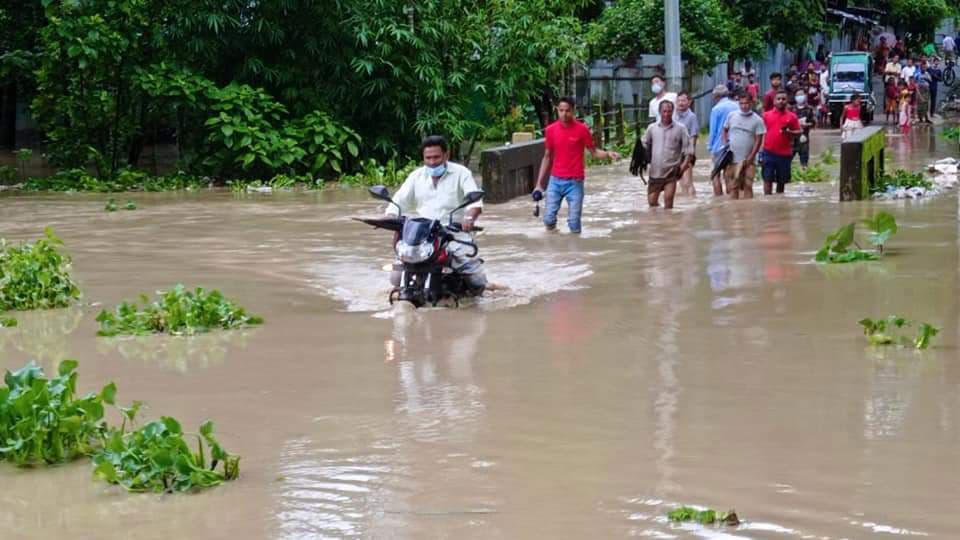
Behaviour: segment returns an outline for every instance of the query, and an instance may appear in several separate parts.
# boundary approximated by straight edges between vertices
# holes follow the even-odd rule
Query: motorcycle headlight
[[[434,252],[434,247],[432,243],[427,242],[417,245],[410,245],[401,241],[397,243],[397,253],[400,260],[405,263],[415,264],[420,263],[430,258]]]

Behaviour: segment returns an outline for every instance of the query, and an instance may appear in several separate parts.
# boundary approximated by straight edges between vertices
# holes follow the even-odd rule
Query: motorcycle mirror
[[[398,204],[394,202],[390,196],[389,190],[385,186],[381,185],[377,185],[369,188],[368,191],[374,198],[385,201],[391,204],[396,207],[398,211],[398,215],[403,215],[402,208]]]
[[[485,193],[482,191],[474,191],[466,194],[463,203],[454,210],[450,212],[449,217],[449,221],[452,226],[453,220],[453,214],[469,205],[479,201],[484,197]]]
[[[381,185],[377,185],[369,188],[368,192],[375,198],[389,202],[392,202],[389,191],[385,186]]]
[[[474,191],[466,194],[465,199],[465,205],[472,204],[483,199],[485,194],[483,191]]]

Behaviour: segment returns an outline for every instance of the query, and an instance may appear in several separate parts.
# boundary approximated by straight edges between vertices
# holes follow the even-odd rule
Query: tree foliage
[[[681,4],[680,15],[682,54],[694,70],[707,68],[724,59],[728,54],[738,58],[757,54],[764,49],[763,29],[743,24],[743,15],[717,0],[684,0]],[[643,54],[662,54],[664,50],[664,0],[622,0],[605,9],[600,17],[590,25],[588,36],[594,55],[603,57],[631,59]]]
[[[814,34],[824,29],[826,25],[826,0],[717,0],[722,2],[741,18],[744,27],[760,32],[764,41],[771,44],[782,43],[789,48],[798,49],[806,45]]]
[[[160,136],[166,126],[174,128],[182,166],[190,173],[229,177],[259,177],[286,174],[337,175],[358,168],[360,151],[379,158],[410,154],[425,133],[444,133],[456,142],[478,134],[485,110],[501,113],[555,91],[571,63],[584,60],[587,52],[575,11],[593,3],[586,0],[372,0],[250,2],[246,0],[28,0],[28,4],[41,7],[42,23],[32,24],[39,43],[34,69],[18,69],[21,75],[35,72],[39,91],[32,108],[47,138],[49,157],[63,167],[93,167],[104,177],[138,163],[144,145]]]

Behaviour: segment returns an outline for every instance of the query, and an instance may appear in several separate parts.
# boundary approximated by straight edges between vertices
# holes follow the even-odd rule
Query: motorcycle
[[[450,213],[448,223],[444,224],[435,219],[407,217],[403,215],[402,210],[391,198],[388,189],[383,186],[374,186],[368,189],[373,197],[393,205],[398,209],[398,215],[375,218],[352,218],[355,220],[377,228],[393,231],[399,235],[394,247],[399,262],[392,267],[394,271],[400,270],[400,284],[391,290],[389,298],[391,306],[396,302],[408,302],[418,308],[427,305],[436,306],[443,301],[452,300],[458,307],[461,298],[479,296],[484,289],[471,287],[463,275],[455,271],[451,266],[452,258],[447,247],[452,243],[458,243],[473,248],[467,256],[473,259],[479,253],[476,243],[456,238],[455,234],[463,231],[462,225],[453,221],[453,215],[458,211],[482,199],[484,191],[467,192],[464,202]],[[479,232],[482,227],[474,227]]]

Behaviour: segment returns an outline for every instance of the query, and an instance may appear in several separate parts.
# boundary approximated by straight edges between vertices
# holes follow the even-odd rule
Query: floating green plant
[[[896,315],[891,315],[886,318],[875,320],[868,318],[861,319],[858,323],[863,327],[865,336],[872,345],[898,345],[920,349],[925,349],[929,347],[933,338],[939,333],[940,328],[924,322],[917,325],[917,334],[913,337],[906,335],[906,330],[915,325],[914,322]]]
[[[895,218],[887,212],[879,212],[871,218],[862,220],[862,223],[869,227],[871,231],[867,240],[875,247],[877,251],[864,251],[855,240],[855,233],[856,223],[853,222],[839,228],[827,236],[822,247],[815,255],[815,261],[823,263],[845,263],[868,260],[878,260],[882,254],[887,240],[899,230]]]
[[[103,310],[96,319],[100,324],[99,336],[140,335],[154,333],[165,333],[177,335],[189,335],[206,332],[215,329],[234,329],[252,325],[262,324],[262,318],[246,314],[245,310],[224,297],[218,290],[208,292],[201,288],[189,291],[182,285],[178,285],[168,291],[158,291],[158,299],[151,303],[145,294],[140,297],[142,308],[135,303],[123,302],[112,312]]]
[[[16,245],[8,244],[5,239],[0,239],[0,311],[19,310],[46,309],[65,307],[80,297],[79,289],[70,276],[70,259],[68,255],[62,254],[57,249],[63,247],[63,243],[50,228],[45,228],[45,238],[33,242]]]
[[[76,398],[77,361],[65,360],[59,364],[57,377],[47,379],[43,370],[33,362],[14,372],[7,371],[4,378],[5,385],[0,389],[0,458],[21,466],[60,463],[91,454],[107,434],[109,429],[104,419],[104,405],[113,405],[117,387],[112,383],[108,384],[98,393],[90,393],[80,398]]]

